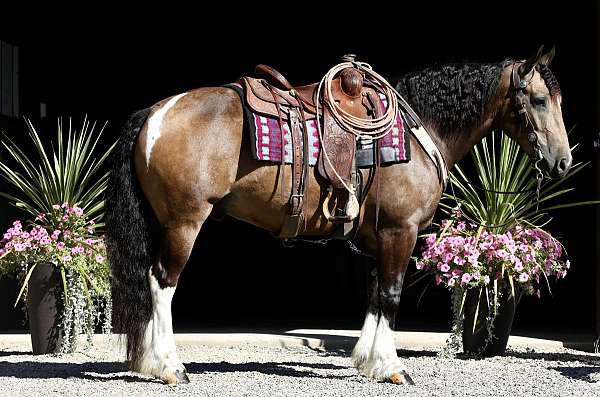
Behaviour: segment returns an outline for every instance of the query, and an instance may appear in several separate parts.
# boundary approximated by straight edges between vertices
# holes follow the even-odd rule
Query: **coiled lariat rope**
[[[321,80],[317,88],[316,112],[317,120],[320,120],[320,104],[321,92],[323,92],[323,106],[327,106],[331,114],[338,124],[346,131],[354,135],[358,138],[377,140],[387,135],[395,124],[398,112],[398,102],[395,89],[366,62],[343,62],[331,68]],[[375,87],[377,91],[384,94],[388,104],[387,108],[382,116],[365,119],[355,116],[347,112],[336,103],[332,93],[331,84],[338,73],[349,67],[353,67],[364,73],[367,84]],[[350,194],[352,200],[356,200],[355,188],[347,185],[334,167],[324,146],[321,145],[322,154],[337,178]],[[323,133],[321,124],[316,122],[320,141],[323,142]],[[379,98],[372,98],[374,107],[379,105]]]

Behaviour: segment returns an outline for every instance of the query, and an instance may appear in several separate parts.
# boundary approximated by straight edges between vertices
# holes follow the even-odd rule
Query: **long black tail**
[[[136,178],[133,163],[132,149],[141,128],[149,115],[150,109],[144,109],[132,114],[123,128],[120,140],[113,154],[112,169],[106,195],[106,226],[108,258],[112,268],[113,320],[116,332],[127,334],[127,357],[131,366],[135,367],[141,358],[145,329],[152,316],[152,300],[149,285],[148,274],[156,248],[155,243],[156,218],[143,194]]]

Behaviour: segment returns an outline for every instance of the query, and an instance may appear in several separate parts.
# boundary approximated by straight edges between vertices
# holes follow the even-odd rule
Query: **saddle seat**
[[[315,100],[317,88],[317,83],[307,85],[294,88],[291,90],[284,90],[276,86],[270,85],[267,80],[259,78],[244,77],[243,79],[246,88],[247,102],[250,107],[259,113],[270,115],[277,117],[278,115],[276,103],[284,107],[297,107],[302,106],[308,119],[314,119],[316,116],[316,107]],[[291,93],[295,91],[302,100],[299,102],[297,96]]]

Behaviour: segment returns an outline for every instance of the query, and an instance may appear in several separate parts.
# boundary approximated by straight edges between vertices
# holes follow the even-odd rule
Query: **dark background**
[[[575,161],[593,161],[598,155],[593,143],[598,134],[598,13],[594,2],[576,7],[543,5],[538,2],[523,6],[441,6],[436,4],[380,9],[371,19],[386,15],[375,24],[341,12],[312,16],[305,11],[300,21],[287,12],[277,16],[260,12],[250,15],[240,11],[199,16],[188,20],[135,17],[63,24],[61,31],[51,28],[28,32],[6,33],[0,40],[20,47],[21,114],[34,120],[46,136],[53,136],[56,116],[73,117],[77,125],[86,113],[92,120],[109,121],[107,135],[116,139],[120,125],[130,113],[169,96],[197,87],[223,84],[252,73],[255,64],[266,63],[283,72],[295,84],[314,82],[345,53],[356,53],[380,73],[391,78],[429,66],[452,62],[498,62],[507,57],[519,59],[533,56],[540,44],[556,45],[557,55],[551,67],[560,82],[563,95],[563,114],[567,127],[576,126],[570,140],[582,144]],[[303,327],[361,327],[365,306],[365,262],[340,242],[320,247],[302,242],[289,249],[263,231],[231,219],[220,222],[207,220],[182,278],[173,305],[175,330],[269,327],[280,328]],[[597,247],[596,208],[583,208],[558,212],[550,230],[563,240],[573,264],[571,273],[553,287],[553,296],[547,294],[541,299],[527,297],[521,302],[514,325],[515,333],[596,334]],[[422,283],[404,291],[397,323],[400,329],[449,330],[450,300],[443,288],[429,288],[417,308],[417,301],[423,289]],[[23,330],[21,310],[11,308],[17,290],[14,279],[0,281],[0,331]],[[570,199],[587,200],[597,197],[597,161],[572,180],[577,189]],[[1,118],[2,129],[19,140],[25,133],[23,120]],[[18,215],[2,202],[2,228]],[[48,117],[39,120],[40,101],[47,104]],[[372,15],[366,9],[357,15]]]

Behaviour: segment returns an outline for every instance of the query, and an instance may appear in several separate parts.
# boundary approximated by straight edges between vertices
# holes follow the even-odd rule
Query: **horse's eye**
[[[535,106],[545,107],[547,102],[545,97],[536,97],[533,100],[534,107]]]

